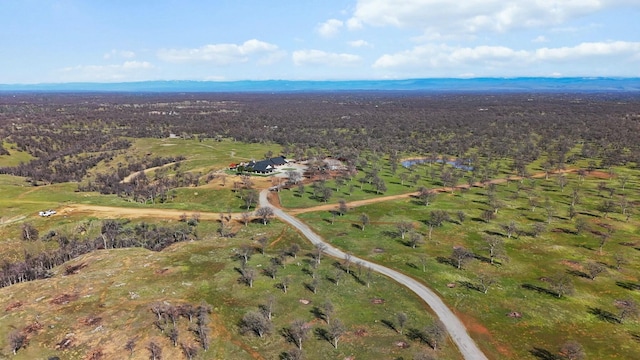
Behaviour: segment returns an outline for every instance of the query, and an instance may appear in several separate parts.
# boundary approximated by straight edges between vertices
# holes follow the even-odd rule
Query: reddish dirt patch
[[[90,316],[85,318],[80,321],[83,325],[88,326],[93,326],[98,325],[101,323],[102,319],[101,317],[94,316]]]
[[[43,328],[43,325],[42,324],[38,322],[33,322],[35,323],[30,324],[23,329],[23,332],[26,334],[31,334],[36,333]]]
[[[403,349],[409,348],[409,344],[407,342],[401,341],[397,341],[396,343],[395,341],[395,346],[396,346]]]
[[[311,303],[311,301],[306,299],[299,299],[299,302],[302,304],[307,305]]]
[[[380,298],[375,298],[371,300],[371,303],[374,304],[384,304],[385,302],[385,300]]]
[[[592,177],[600,179],[610,179],[610,175],[608,173],[600,171],[592,171],[588,173],[589,178],[590,177]]]
[[[158,269],[153,272],[157,275],[162,275],[167,273],[170,269],[168,268],[161,268],[163,269]]]
[[[490,343],[495,346],[496,350],[506,358],[513,358],[512,352],[506,345],[502,344],[496,343],[488,329],[473,318],[466,314],[455,311],[455,313],[465,326],[470,333],[474,334],[486,339]]]
[[[354,333],[355,336],[362,337],[366,336],[368,334],[366,330],[367,329],[361,328],[357,329],[356,329]]]
[[[24,304],[20,301],[17,301],[10,304],[5,308],[5,312],[7,312],[21,307]]]
[[[60,350],[62,350],[70,348],[73,344],[73,338],[71,337],[66,337],[56,344],[55,349]]]
[[[60,294],[50,301],[51,304],[60,305],[67,304],[78,299],[78,294],[68,294],[64,293],[66,294]]]
[[[582,270],[582,267],[579,262],[570,260],[562,260],[561,263],[562,264],[574,270]]]
[[[94,349],[84,358],[87,360],[98,360],[103,359],[106,357],[105,356],[102,349]]]

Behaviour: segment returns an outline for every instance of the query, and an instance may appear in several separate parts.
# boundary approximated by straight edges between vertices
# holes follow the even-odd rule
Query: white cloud
[[[357,47],[355,48],[362,47],[371,47],[371,44],[364,40],[356,40],[352,41],[349,41],[348,44],[352,47]]]
[[[236,63],[249,61],[251,56],[263,56],[267,57],[271,54],[278,52],[278,46],[265,42],[254,39],[252,39],[240,44],[229,44],[227,43],[206,45],[198,48],[186,49],[161,49],[157,54],[160,59],[169,62],[210,62],[219,65],[227,65]]]
[[[81,65],[59,69],[59,73],[65,82],[86,81],[133,81],[146,79],[150,71],[157,69],[154,65],[146,61],[126,61],[121,64],[101,65]]]
[[[351,66],[361,62],[361,58],[357,55],[342,53],[330,53],[319,50],[301,50],[293,52],[292,57],[294,64],[299,66],[304,65],[314,65],[337,66]]]
[[[537,67],[542,68],[553,65],[566,67],[566,72],[575,71],[590,71],[589,66],[604,64],[610,72],[618,71],[622,64],[637,63],[633,66],[640,66],[640,42],[629,42],[618,41],[614,42],[589,42],[570,47],[548,48],[540,48],[532,51],[524,50],[518,50],[502,46],[455,47],[442,44],[428,44],[416,46],[412,49],[392,54],[386,54],[378,58],[372,66],[377,69],[420,70],[450,70],[457,69],[463,71],[472,70],[479,73],[483,70],[492,72],[484,75],[497,75],[499,71],[531,74]]]
[[[325,22],[320,24],[317,29],[318,33],[322,36],[328,38],[337,35],[340,30],[344,25],[342,21],[335,19],[330,19]]]
[[[448,0],[358,0],[354,13],[346,24],[352,24],[376,26],[391,26],[401,28],[413,28],[420,29],[426,32],[468,34],[483,31],[505,32],[517,28],[525,28],[542,27],[561,24],[569,20],[593,13],[602,9],[623,4],[633,4],[628,0],[564,0],[560,1],[542,0],[533,1],[515,0],[468,0],[455,4]]]
[[[537,43],[543,43],[548,42],[548,40],[545,36],[541,35],[533,39],[532,42]]]
[[[104,59],[119,58],[130,59],[135,57],[136,56],[135,52],[126,50],[120,50],[112,49],[112,50],[104,54],[103,57]]]

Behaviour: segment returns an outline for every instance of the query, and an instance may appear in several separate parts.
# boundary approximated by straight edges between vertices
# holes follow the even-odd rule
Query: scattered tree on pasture
[[[359,218],[361,226],[361,230],[363,231],[365,230],[365,226],[369,224],[370,220],[368,215],[366,213],[362,213]]]
[[[570,360],[582,360],[586,358],[586,355],[583,348],[581,344],[575,341],[568,341],[561,345],[559,352],[561,356],[565,359]]]
[[[147,350],[149,350],[150,356],[150,360],[161,360],[162,358],[162,348],[156,343],[152,341],[147,345]]]
[[[587,274],[591,280],[595,280],[596,277],[606,271],[606,267],[602,264],[598,262],[590,261],[586,263],[584,267],[587,273]]]
[[[327,333],[335,349],[339,348],[338,347],[338,343],[343,334],[346,332],[346,329],[342,322],[338,319],[335,319],[329,326]]]
[[[548,279],[551,290],[556,293],[557,297],[560,298],[564,296],[573,294],[574,290],[574,285],[572,280],[569,275],[563,272],[560,272],[555,274]]]
[[[473,253],[463,247],[459,246],[455,246],[453,249],[451,257],[454,262],[456,265],[457,269],[462,269],[466,263],[472,259],[473,257]]]
[[[398,325],[397,328],[398,333],[403,334],[404,326],[405,328],[408,318],[407,314],[403,312],[398,312],[396,315],[396,320]]]
[[[439,345],[443,343],[446,337],[447,331],[446,333],[446,328],[443,323],[439,320],[435,320],[431,325],[426,326],[424,330],[425,340],[434,350],[438,350]]]
[[[241,333],[253,333],[261,338],[268,334],[272,331],[273,325],[269,319],[261,312],[253,310],[246,313],[243,317],[240,323],[240,329]]]
[[[409,232],[414,229],[414,226],[412,222],[408,221],[401,221],[397,223],[396,222],[396,227],[401,235],[401,237],[404,241],[405,237],[405,234]]]
[[[290,338],[298,348],[298,349],[302,350],[302,345],[304,341],[308,338],[310,327],[306,323],[306,322],[300,319],[297,319],[292,322],[287,330],[287,333]]]
[[[268,225],[267,224],[269,220],[274,214],[274,212],[272,208],[267,206],[268,207],[263,207],[259,208],[256,212],[256,215],[261,218],[264,225]]]

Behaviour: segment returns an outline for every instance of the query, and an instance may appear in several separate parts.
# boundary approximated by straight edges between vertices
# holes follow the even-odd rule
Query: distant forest
[[[498,94],[391,92],[318,92],[285,94],[215,93],[164,94],[54,93],[4,93],[0,98],[0,155],[11,149],[27,152],[35,158],[18,166],[0,168],[0,173],[24,176],[35,184],[74,181],[80,181],[95,164],[130,146],[132,138],[165,138],[171,136],[202,139],[230,139],[246,142],[274,142],[284,146],[284,156],[300,158],[313,154],[355,159],[365,150],[394,157],[398,154],[419,154],[423,156],[445,156],[469,159],[510,159],[515,172],[523,172],[526,165],[544,155],[550,167],[563,167],[580,157],[599,160],[598,167],[640,163],[640,96],[636,93],[594,94]],[[139,169],[175,160],[155,158],[150,154],[145,164],[136,165]],[[569,152],[581,144],[579,155]]]

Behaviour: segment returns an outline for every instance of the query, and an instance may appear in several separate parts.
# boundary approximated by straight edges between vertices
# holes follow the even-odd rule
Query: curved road
[[[463,356],[467,360],[487,360],[487,358],[467,332],[465,327],[462,323],[456,316],[433,291],[414,279],[410,277],[381,265],[377,264],[352,256],[351,260],[355,262],[359,261],[373,270],[390,278],[403,285],[415,293],[427,303],[433,310],[445,326],[451,338],[455,342]],[[271,207],[275,216],[290,224],[296,228],[315,245],[322,244],[327,247],[324,250],[325,253],[336,258],[344,259],[347,254],[327,243],[307,225],[298,219],[288,214],[282,210],[271,206],[268,200],[268,196],[269,190],[263,190],[260,194],[260,207]]]

